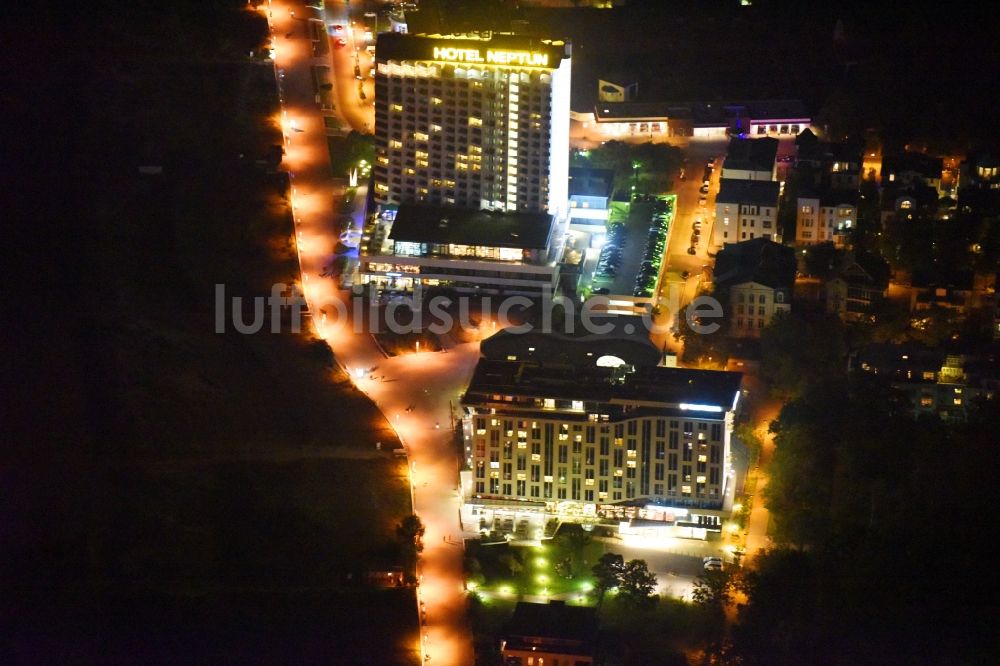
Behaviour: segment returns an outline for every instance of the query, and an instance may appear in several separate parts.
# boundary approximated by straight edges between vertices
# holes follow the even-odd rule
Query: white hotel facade
[[[566,215],[569,145],[571,48],[563,42],[508,35],[415,35],[383,33],[376,46],[376,163],[374,167],[374,201],[381,206],[420,203],[507,212],[547,212],[560,220]]]
[[[731,439],[741,390],[741,374],[659,367],[627,368],[545,366],[528,362],[481,360],[463,400],[468,468],[463,482],[467,506],[502,507],[564,517],[615,517],[630,507],[672,515],[678,530],[718,531],[732,495]]]

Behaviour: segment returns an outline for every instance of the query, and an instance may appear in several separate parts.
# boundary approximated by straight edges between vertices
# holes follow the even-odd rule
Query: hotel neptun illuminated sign
[[[432,59],[436,61],[477,64],[534,67],[549,67],[549,54],[530,51],[505,50],[446,47],[434,46]]]

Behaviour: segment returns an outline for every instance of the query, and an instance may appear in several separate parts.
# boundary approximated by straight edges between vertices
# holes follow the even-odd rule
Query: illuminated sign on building
[[[433,47],[433,59],[438,61],[503,65],[541,67],[548,67],[549,61],[549,54],[526,51],[511,51],[488,49],[487,50],[449,47]]]

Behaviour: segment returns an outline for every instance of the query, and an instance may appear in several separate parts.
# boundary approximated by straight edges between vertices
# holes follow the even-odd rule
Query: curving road
[[[425,545],[418,567],[421,580],[417,593],[421,620],[421,650],[425,664],[473,664],[472,638],[465,615],[466,603],[462,565],[462,536],[459,520],[458,459],[450,430],[452,407],[469,379],[479,355],[478,342],[459,345],[446,352],[424,352],[386,359],[372,339],[346,314],[352,293],[341,290],[335,280],[323,276],[330,265],[342,231],[334,205],[348,195],[347,181],[332,177],[324,116],[316,104],[310,67],[334,62],[336,105],[340,118],[363,131],[374,115],[370,100],[360,99],[349,50],[330,48],[330,55],[314,56],[308,21],[314,19],[347,25],[347,3],[329,3],[330,18],[300,2],[271,2],[259,8],[270,21],[282,113],[274,120],[281,125],[285,142],[284,168],[291,174],[295,238],[301,273],[300,287],[306,298],[317,333],[329,343],[339,363],[352,375],[358,387],[372,397],[399,434],[408,452],[414,508],[426,526]],[[361,187],[354,201],[353,229],[361,229],[366,189]],[[364,38],[362,29],[353,36]]]

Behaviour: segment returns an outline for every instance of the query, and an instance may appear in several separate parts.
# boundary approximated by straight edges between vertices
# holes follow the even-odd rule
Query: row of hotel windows
[[[435,244],[395,241],[393,252],[395,256],[416,256],[441,255],[459,257],[471,257],[484,258],[503,261],[522,261],[525,252],[519,248],[512,248],[446,244]]]
[[[531,272],[525,271],[521,272],[490,270],[451,268],[453,267],[421,266],[419,273],[425,275],[465,276],[481,279],[500,279],[551,282],[553,277],[552,272]],[[369,272],[403,272],[400,266],[377,263],[371,263],[364,267]],[[383,267],[387,266],[392,270],[384,270],[376,267]]]
[[[722,436],[722,423],[684,421],[682,426],[680,420],[659,418],[652,421],[656,437],[663,438],[667,436],[667,430],[682,432],[686,438],[693,438],[695,430],[699,431],[699,439],[706,439],[701,433],[709,433],[711,441],[720,441]],[[488,427],[500,429],[491,431],[491,437],[505,431],[507,437],[514,437],[515,427],[515,420],[477,416],[474,423],[477,435],[485,435]],[[597,434],[609,435],[612,431],[612,424],[604,424],[597,426],[560,423],[558,426],[560,433],[585,433],[587,443],[595,443]],[[542,428],[537,421],[530,421],[516,420],[518,439],[527,438],[538,439],[542,438]],[[613,424],[614,437],[637,436],[639,429],[639,419],[631,419],[625,422]],[[542,399],[544,405],[548,408],[562,407],[583,410],[586,404],[582,401],[557,399]],[[491,399],[498,401],[514,402],[514,396],[503,396],[495,393]],[[548,428],[554,428],[557,424],[549,422],[541,424]],[[598,414],[591,414],[592,421],[598,421]],[[607,415],[600,415],[601,421],[607,421]],[[671,432],[671,438],[679,433]],[[761,294],[761,303],[765,302]]]
[[[667,481],[667,490],[673,490],[680,483],[696,483],[703,488],[707,485],[718,486],[721,475],[720,468],[699,469],[697,475],[691,475],[691,465],[684,465],[684,472],[680,474],[664,474],[662,463],[656,471],[655,481]],[[595,486],[595,481],[598,489],[606,491],[609,484],[614,488],[621,488],[624,483],[630,483],[636,478],[635,469],[631,467],[625,470],[616,470],[611,478],[603,478],[595,479],[593,473],[582,478],[584,486]],[[581,478],[579,472],[567,481],[565,467],[561,468],[557,479],[547,476],[543,478],[538,469],[538,465],[532,465],[530,482],[534,484],[543,482],[547,485],[553,484],[557,486],[580,485]],[[488,478],[484,468],[476,466],[476,480],[496,479],[502,481],[528,481],[527,474],[521,472],[515,477],[510,468],[510,464],[504,464],[504,473],[490,472]],[[602,477],[610,476],[605,473]]]
[[[655,442],[654,453],[656,460],[668,459],[671,465],[670,469],[676,470],[678,453],[667,453],[667,445],[671,451],[681,450],[681,459],[685,462],[693,462],[719,464],[721,455],[718,443],[709,444],[699,440],[696,457],[694,442],[685,442],[685,446],[681,447],[675,433],[671,433],[669,444],[662,440]],[[628,448],[623,450],[621,439],[617,441],[612,451],[608,437],[601,437],[599,450],[591,444],[584,449],[579,439],[572,443],[572,455],[577,456],[584,456],[583,462],[587,465],[593,465],[600,455],[602,474],[607,474],[608,459],[612,457],[615,466],[621,467],[626,457],[630,459],[630,464],[634,464],[637,450],[635,440],[630,439],[627,444]],[[513,441],[507,441],[501,446],[498,438],[491,437],[489,448],[489,461],[494,468],[502,459],[518,460],[518,469],[523,471],[528,455],[528,446],[524,438],[519,438],[515,447]],[[570,445],[560,444],[555,447],[555,460],[560,463],[568,463],[570,454]],[[477,439],[476,444],[476,458],[485,461],[487,446],[484,439]],[[531,443],[530,454],[533,461],[541,460],[542,453],[541,442],[536,441]],[[579,465],[579,459],[575,459],[574,465]]]
[[[538,85],[548,85],[551,81],[551,75],[547,72],[534,69],[517,69],[512,67],[507,69],[498,69],[490,68],[481,70],[453,65],[442,65],[428,61],[406,61],[403,65],[391,61],[384,63],[378,63],[377,71],[392,80],[400,80],[400,78],[418,77],[418,80],[429,80],[433,83],[465,83],[470,82],[480,84],[494,82],[512,83],[519,86]]]
[[[514,483],[501,483],[497,478],[492,478],[487,481],[475,481],[475,493],[482,494],[512,496],[523,498],[553,499],[552,484],[545,484],[542,489],[535,485],[528,485],[526,481],[520,479]],[[694,493],[690,483],[681,484],[679,494],[676,481],[671,481],[665,489],[664,483],[654,483],[652,489],[653,495],[663,497],[682,497],[719,498],[719,488],[710,488],[706,494],[704,484],[696,484]],[[575,482],[570,488],[562,487],[556,488],[556,498],[561,500],[570,499],[591,502],[595,501],[595,489],[583,489],[582,496],[578,480],[574,480]],[[596,498],[618,501],[637,497],[633,481],[626,484],[624,493],[620,490],[608,491],[606,484],[598,487]]]
[[[466,202],[471,202],[477,209],[485,201],[493,201],[491,194],[504,192],[500,186],[490,189],[481,190],[479,186],[474,184],[469,192],[464,185],[460,183],[458,191],[450,190],[443,191],[430,189],[424,186],[416,187],[412,181],[405,186],[396,186],[390,195],[388,187],[376,188],[379,193],[385,194],[385,198],[400,203],[424,202],[434,204],[444,203],[455,204],[456,199]],[[522,204],[531,203],[536,212],[544,210],[544,194],[534,190],[528,192],[523,184],[517,191],[517,201]],[[494,206],[502,205],[503,201],[494,201]]]

